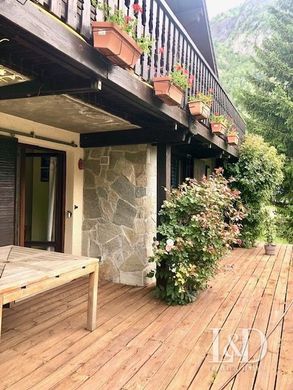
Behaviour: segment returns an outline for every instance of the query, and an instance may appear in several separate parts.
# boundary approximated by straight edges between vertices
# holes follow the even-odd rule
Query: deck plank
[[[293,389],[293,357],[292,353],[293,337],[293,307],[291,306],[290,310],[286,316],[284,320],[283,330],[279,360],[277,376],[276,387],[277,390],[289,389]],[[293,274],[292,270],[293,264],[293,247],[291,247],[291,265],[290,263],[291,270],[290,275],[289,273],[285,311],[293,301]]]
[[[230,333],[234,334],[241,328],[252,327],[269,332],[293,298],[292,245],[278,247],[278,257],[265,257],[261,247],[249,250],[237,249],[224,258],[219,272],[211,282],[209,288],[201,293],[193,304],[182,307],[170,307],[155,299],[151,288],[139,288],[106,283],[101,285],[98,306],[98,328],[91,334],[83,328],[86,317],[87,279],[80,279],[15,304],[12,309],[4,309],[3,323],[4,329],[0,350],[0,362],[1,388],[11,390],[49,389],[60,390],[95,390],[182,389],[187,388],[204,390],[209,388],[216,390],[227,380],[239,364],[239,357],[232,365],[233,370],[224,370],[228,365],[224,360],[225,355],[221,354],[221,362],[211,363],[212,341],[211,327],[222,328],[223,340]],[[293,388],[291,347],[293,342],[293,307],[272,336],[267,357],[260,364],[257,370],[243,370],[227,388],[235,390],[270,389],[285,390]],[[252,333],[249,340],[250,346],[257,345],[258,340]],[[16,251],[13,255],[18,259],[20,254]]]

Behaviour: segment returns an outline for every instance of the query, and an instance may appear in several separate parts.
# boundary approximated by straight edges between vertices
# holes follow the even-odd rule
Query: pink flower
[[[160,47],[162,48],[159,48],[159,52],[160,54],[164,54],[164,47]]]
[[[126,24],[127,24],[133,21],[133,18],[129,16],[125,16],[125,20]]]
[[[142,13],[143,11],[142,7],[138,4],[136,3],[132,5],[132,7],[135,13]]]
[[[181,65],[179,64],[178,63],[175,67],[176,72],[177,71],[181,71],[182,69]]]
[[[189,74],[188,70],[184,69],[183,72],[185,75],[189,75]]]
[[[168,253],[174,248],[175,244],[174,246],[174,241],[170,239],[168,239],[166,243],[165,249],[167,253],[168,251]]]
[[[192,74],[189,78],[189,84],[191,85],[193,82],[195,78]]]
[[[168,252],[172,252],[171,251],[173,248],[174,247],[170,245],[166,245],[166,246],[165,248],[166,252],[170,253]]]

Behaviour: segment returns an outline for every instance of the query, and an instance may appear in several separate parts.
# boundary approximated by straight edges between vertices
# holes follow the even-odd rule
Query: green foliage
[[[136,15],[139,13],[142,13],[142,8],[137,4],[133,4],[133,8],[134,14],[133,16],[126,16],[123,10],[115,9],[103,2],[97,2],[96,0],[92,0],[92,5],[96,6],[100,10],[103,12],[105,20],[108,22],[112,22],[118,26],[135,40],[138,45],[145,54],[149,55],[153,45],[153,41],[150,36],[141,37],[137,37],[137,19]]]
[[[223,115],[221,115],[217,113],[213,114],[211,114],[210,121],[210,122],[215,123],[220,123],[224,125],[225,126],[227,126],[228,122],[227,123],[227,118]]]
[[[210,107],[211,107],[213,100],[213,94],[211,93],[206,94],[199,92],[194,96],[190,96],[189,98],[189,102],[201,102],[206,105]]]
[[[255,135],[248,135],[240,148],[240,156],[236,164],[227,164],[227,170],[235,179],[233,186],[241,192],[241,199],[247,211],[247,215],[243,222],[243,228],[241,233],[241,237],[244,246],[249,247],[253,245],[260,234],[262,229],[262,225],[264,218],[262,208],[272,200],[276,193],[283,179],[283,170],[284,158],[277,153],[276,149],[264,141],[262,137]]]
[[[287,228],[283,229],[283,236],[289,238],[292,231],[292,225],[291,212],[293,205],[293,58],[292,54],[293,38],[293,0],[286,1],[280,0],[277,8],[271,8],[270,15],[270,22],[271,36],[265,39],[261,48],[256,49],[255,68],[255,72],[248,77],[251,84],[250,89],[242,93],[242,102],[251,118],[249,122],[249,128],[253,131],[260,134],[277,148],[278,151],[286,155],[286,160],[284,172],[285,176],[284,184],[280,190],[276,201],[282,208],[281,216],[283,216],[283,220],[279,223]]]
[[[199,182],[192,179],[187,181],[177,189],[172,190],[160,213],[161,224],[158,229],[161,239],[155,246],[153,256],[149,261],[157,263],[157,269],[148,276],[156,275],[158,283],[157,291],[160,298],[164,300],[169,304],[186,304],[194,300],[198,291],[206,287],[207,282],[216,270],[217,262],[237,239],[240,229],[240,222],[244,215],[240,200],[239,191],[229,189],[229,181],[222,176],[222,170],[217,170],[215,174]]]
[[[286,206],[279,207],[277,208],[278,214],[277,229],[277,233],[279,237],[283,237],[286,241],[292,244],[293,242],[293,205],[284,205]]]
[[[267,244],[272,244],[275,242],[276,236],[276,214],[274,208],[268,206],[263,209],[263,233]]]
[[[171,79],[172,84],[176,85],[178,87],[183,90],[186,90],[191,85],[193,80],[190,78],[193,76],[190,76],[188,71],[185,69],[179,64],[177,64],[172,72],[170,73]]]

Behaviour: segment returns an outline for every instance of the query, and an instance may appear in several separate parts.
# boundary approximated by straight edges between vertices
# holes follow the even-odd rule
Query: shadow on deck
[[[240,358],[231,348],[223,355],[229,337],[236,333],[240,338],[235,344],[241,351],[243,329],[254,328],[267,335],[282,316],[293,297],[292,246],[279,246],[276,257],[264,256],[262,247],[249,250],[236,249],[222,261],[220,270],[208,289],[202,292],[195,303],[184,307],[169,307],[154,298],[152,288],[137,288],[106,283],[101,286],[99,294],[98,329],[91,334],[83,328],[86,316],[87,292],[86,280],[82,279],[14,305],[12,309],[4,309],[3,332],[0,347],[0,389],[94,389],[174,389],[219,390],[238,367]],[[293,390],[293,358],[290,352],[293,341],[293,306],[267,341],[267,351],[264,358],[258,363],[249,363],[225,389],[272,389]],[[248,345],[249,357],[259,345],[260,336],[256,330],[250,333]],[[219,338],[212,348],[213,330],[221,329]],[[228,355],[234,356],[229,363]]]

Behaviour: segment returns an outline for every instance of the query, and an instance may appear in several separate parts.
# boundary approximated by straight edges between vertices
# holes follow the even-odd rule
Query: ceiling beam
[[[141,144],[151,144],[166,143],[175,144],[184,142],[186,138],[186,132],[181,130],[171,130],[169,126],[169,128],[148,128],[133,130],[114,131],[84,134],[81,134],[80,139],[80,146],[84,148],[109,146]]]
[[[85,80],[81,81],[80,80],[75,82],[69,81],[60,81],[55,80],[51,82],[42,82],[38,80],[31,80],[27,81],[21,82],[18,83],[0,87],[0,100],[23,98],[39,96],[55,95],[64,94],[73,94],[82,93],[97,92],[101,87],[98,81]]]

